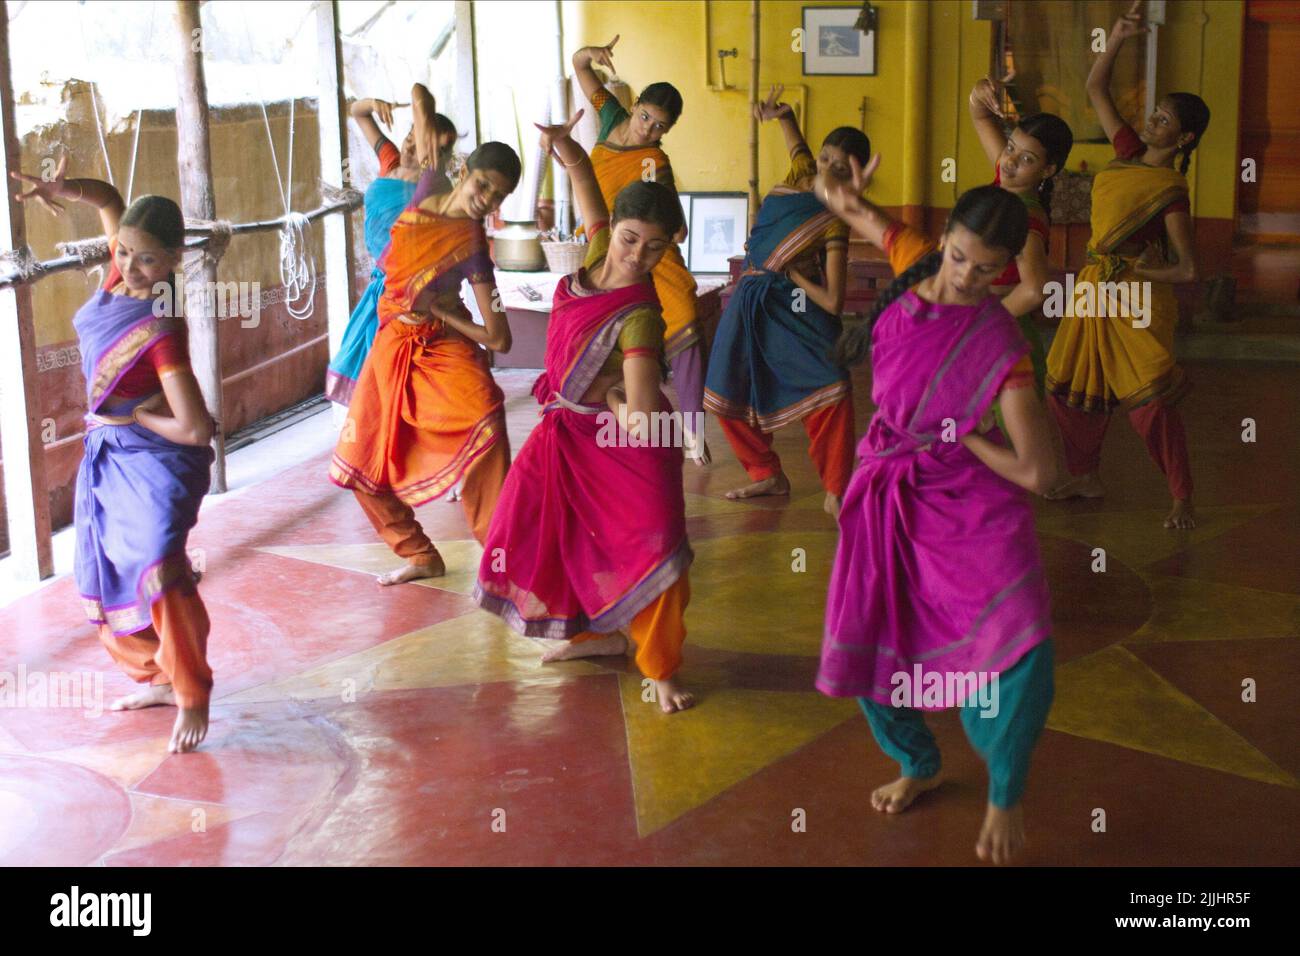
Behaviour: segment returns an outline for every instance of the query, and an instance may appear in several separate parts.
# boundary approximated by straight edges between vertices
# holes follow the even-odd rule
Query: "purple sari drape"
[[[1029,350],[1015,322],[994,296],[977,306],[933,305],[908,291],[882,313],[873,334],[873,399],[878,409],[857,449],[860,460],[843,500],[838,548],[829,587],[818,689],[831,696],[861,696],[889,705],[894,674],[921,675],[976,672],[982,685],[987,672],[1006,670],[1050,634],[1049,602],[1027,493],[980,462],[958,439],[976,428],[1012,367]],[[1002,441],[996,429],[987,436]]]
[[[569,638],[586,631],[607,633],[623,627],[683,575],[694,557],[686,537],[681,447],[631,447],[601,442],[618,433],[605,405],[581,405],[582,398],[616,344],[624,321],[636,308],[659,305],[652,285],[644,284],[606,292],[575,293],[572,275],[558,285],[548,328],[545,368],[533,391],[546,408],[509,470],[487,537],[474,596],[481,607],[499,616],[519,632],[535,637]],[[661,392],[661,411],[671,410]]]
[[[177,329],[177,319],[154,317],[152,301],[97,291],[74,317],[87,385],[89,413],[82,460],[77,477],[75,508],[76,545],[75,576],[89,621],[108,625],[116,635],[130,634],[152,626],[150,607],[168,588],[193,580],[185,549],[187,534],[196,522],[201,501],[208,488],[212,448],[178,445],[137,424],[105,425],[90,415],[125,416],[144,399],[114,400],[111,393],[121,379],[156,341]]]

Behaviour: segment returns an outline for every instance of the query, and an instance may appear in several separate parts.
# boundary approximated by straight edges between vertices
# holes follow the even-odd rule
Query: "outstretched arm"
[[[768,96],[762,103],[755,104],[753,111],[755,117],[761,122],[774,119],[778,120],[785,142],[788,154],[792,155],[800,148],[807,148],[806,142],[800,130],[792,107],[778,99],[784,89],[783,85],[773,85]]]
[[[590,158],[580,145],[571,138],[571,131],[585,111],[581,109],[564,124],[552,125],[535,124],[541,132],[539,143],[544,153],[554,155],[566,168],[582,220],[589,228],[609,220],[609,211],[602,196]]]
[[[1001,85],[1012,78],[1013,74],[1010,74],[1000,82],[996,82],[990,76],[980,80],[972,90],[968,99],[970,114],[982,147],[990,163],[996,166],[1006,146],[1007,139],[1001,122],[1004,117],[1000,103]]]
[[[1142,15],[1140,11],[1143,0],[1135,0],[1128,12],[1117,21],[1107,39],[1105,50],[1094,63],[1087,78],[1086,89],[1088,97],[1109,140],[1113,142],[1116,134],[1125,124],[1114,103],[1109,90],[1114,62],[1125,39],[1148,32],[1148,28],[1142,25]]]
[[[894,222],[890,216],[862,196],[881,160],[879,153],[869,161],[865,170],[854,156],[849,157],[851,172],[848,182],[840,182],[828,177],[818,176],[813,185],[814,195],[819,199],[857,234],[883,251],[885,234]]]
[[[380,128],[379,123],[382,123],[391,130],[393,126],[392,109],[408,104],[396,104],[373,98],[367,98],[354,101],[349,108],[350,115],[357,123],[370,146],[376,150],[383,141],[391,139]],[[374,115],[378,113],[378,123]]]
[[[105,234],[110,241],[116,237],[125,205],[120,194],[113,185],[96,179],[65,179],[67,157],[65,153],[60,159],[52,177],[48,179],[15,171],[11,173],[12,178],[32,186],[27,192],[17,194],[16,199],[25,203],[33,198],[55,216],[60,216],[65,206],[58,200],[89,203],[97,208]]]
[[[596,94],[604,88],[600,79],[592,68],[591,63],[599,63],[613,73],[612,50],[619,38],[618,34],[605,47],[591,46],[580,48],[572,57],[572,64],[584,95],[594,103]]]
[[[422,83],[417,83],[412,86],[411,103],[414,115],[414,135],[418,161],[421,167],[437,169],[438,153],[437,133],[434,124],[434,117],[436,113],[436,100]]]

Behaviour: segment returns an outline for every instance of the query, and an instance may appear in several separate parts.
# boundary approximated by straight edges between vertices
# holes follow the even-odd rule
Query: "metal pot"
[[[508,271],[522,271],[529,272],[546,270],[546,260],[540,243],[538,229],[531,223],[510,223],[504,228],[493,235],[493,258],[497,268]]]

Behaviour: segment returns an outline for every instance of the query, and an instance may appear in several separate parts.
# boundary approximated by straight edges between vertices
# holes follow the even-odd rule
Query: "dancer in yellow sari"
[[[582,47],[571,59],[581,87],[599,114],[600,131],[591,158],[606,207],[612,209],[617,195],[627,184],[648,179],[676,189],[669,159],[660,141],[680,117],[683,99],[675,87],[663,81],[645,87],[630,113],[622,107],[591,68],[594,62],[613,70],[612,50],[618,39],[617,35],[606,47]],[[684,224],[652,273],[666,326],[665,350],[681,412],[703,414],[703,360],[696,320],[696,284],[675,243],[685,240],[687,232]],[[692,458],[699,465],[708,464],[710,455],[701,435]],[[689,414],[683,414],[686,422],[700,420]]]
[[[1209,124],[1209,107],[1194,93],[1172,93],[1161,99],[1140,134],[1122,120],[1109,93],[1112,64],[1126,38],[1143,33],[1139,0],[1116,24],[1088,79],[1088,95],[1118,156],[1094,178],[1088,263],[1056,304],[1050,296],[1044,310],[1063,317],[1048,356],[1046,387],[1061,431],[1071,479],[1049,493],[1048,498],[1101,497],[1104,491],[1098,472],[1101,446],[1111,411],[1122,406],[1169,484],[1174,506],[1163,522],[1166,528],[1188,529],[1195,526],[1191,502],[1192,485],[1183,423],[1176,404],[1187,390],[1187,380],[1173,358],[1177,308],[1172,284],[1196,280],[1186,178],[1190,157]]]

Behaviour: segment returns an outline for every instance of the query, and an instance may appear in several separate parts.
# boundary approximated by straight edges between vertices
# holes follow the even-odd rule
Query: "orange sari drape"
[[[665,357],[670,359],[699,340],[696,325],[696,281],[687,269],[676,243],[670,245],[653,272],[652,277],[662,308],[667,330],[665,338]],[[612,214],[615,198],[627,184],[643,179],[652,168],[655,181],[672,184],[672,175],[667,155],[658,146],[621,149],[601,142],[592,151],[592,160],[599,186],[607,207]]]
[[[394,226],[391,244],[383,262],[387,282],[378,306],[380,329],[364,365],[330,467],[330,479],[337,485],[375,495],[391,493],[412,507],[442,496],[461,480],[469,466],[499,441],[506,441],[502,393],[492,377],[484,350],[460,336],[446,331],[439,320],[414,325],[392,320],[401,316],[419,318],[412,308],[423,289],[436,281],[442,307],[463,309],[456,292],[462,277],[481,282],[492,278],[485,231],[478,221],[449,218],[416,208],[405,211]]]

